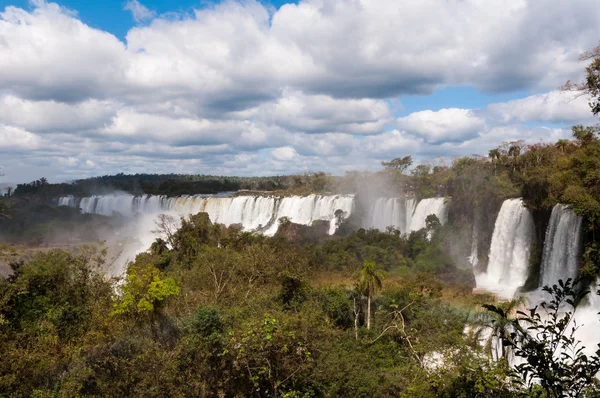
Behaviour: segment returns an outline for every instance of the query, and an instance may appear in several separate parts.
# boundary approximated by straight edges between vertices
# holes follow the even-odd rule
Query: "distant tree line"
[[[333,177],[325,173],[308,173],[284,176],[250,177],[199,175],[173,174],[117,174],[76,180],[72,182],[51,184],[45,177],[30,183],[18,184],[14,192],[15,197],[53,198],[67,195],[86,196],[111,193],[116,191],[120,191],[136,195],[142,195],[147,194],[173,196],[203,194],[213,194],[223,192],[243,190],[262,191],[288,191],[299,193],[323,192],[330,188]]]

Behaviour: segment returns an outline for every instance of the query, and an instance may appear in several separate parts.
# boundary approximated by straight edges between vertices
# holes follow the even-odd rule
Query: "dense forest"
[[[484,156],[458,158],[448,165],[413,165],[409,155],[382,163],[383,170],[372,173],[353,172],[337,178],[321,173],[281,177],[248,178],[164,175],[108,176],[55,185],[44,179],[20,186],[0,203],[0,260],[9,266],[0,279],[0,396],[71,397],[75,396],[212,397],[555,397],[600,396],[600,385],[595,377],[600,369],[600,351],[586,355],[578,341],[571,320],[577,307],[592,299],[600,269],[600,128],[573,126],[571,139],[549,144],[526,145],[521,141],[504,143]],[[356,211],[342,221],[334,236],[321,221],[307,226],[280,219],[276,236],[269,237],[214,223],[203,212],[176,220],[163,215],[158,222],[155,242],[128,264],[124,276],[106,278],[106,265],[114,259],[105,244],[96,242],[104,229],[112,233],[130,221],[124,218],[82,214],[76,209],[56,206],[55,198],[65,195],[85,196],[118,190],[133,194],[188,195],[243,189],[276,191],[283,195],[334,192],[356,194]],[[522,197],[534,218],[536,234],[525,291],[538,287],[544,235],[553,206],[559,203],[570,206],[583,220],[583,244],[579,277],[545,288],[551,299],[540,307],[530,309],[523,299],[499,302],[491,293],[473,293],[473,272],[466,260],[471,248],[471,230],[478,224],[478,267],[485,271],[495,220],[504,199]],[[427,216],[425,228],[405,234],[391,227],[386,232],[359,227],[372,193],[423,198],[442,196],[449,199],[449,219],[443,226],[436,216]],[[590,94],[593,115],[600,113],[600,49],[590,59],[587,82],[565,86]],[[65,240],[52,240],[57,231],[65,232]]]
[[[82,196],[87,196],[118,192],[123,192],[135,195],[142,195],[146,194],[172,196],[206,194],[244,190],[261,191],[283,191],[297,193],[319,192],[326,188],[333,177],[321,172],[298,175],[286,176],[252,177],[218,176],[205,175],[147,174],[139,174],[131,175],[121,174],[77,180],[70,183],[51,184],[45,177],[30,183],[18,184],[15,189],[7,195],[18,198],[54,198],[67,195]]]

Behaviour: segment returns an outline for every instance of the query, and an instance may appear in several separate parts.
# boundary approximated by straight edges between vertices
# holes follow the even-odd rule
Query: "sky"
[[[600,42],[600,8],[595,0],[550,1],[540,0],[303,0],[293,3],[278,1],[67,0],[56,2],[44,1],[0,0],[0,160],[1,182],[27,182],[44,176],[53,182],[117,173],[188,173],[257,176],[322,170],[337,175],[353,170],[378,170],[382,161],[411,154],[417,163],[447,164],[459,156],[482,155],[503,142],[522,139],[532,144],[570,137],[570,125],[595,123],[585,99],[558,90],[568,80],[582,80],[585,66],[577,59]]]

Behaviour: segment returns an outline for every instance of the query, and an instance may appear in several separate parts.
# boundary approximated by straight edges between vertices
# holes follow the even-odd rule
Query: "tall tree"
[[[501,156],[500,151],[497,147],[496,149],[489,150],[489,157],[491,160],[494,167],[494,175],[496,172],[496,165]]]
[[[381,162],[382,166],[387,170],[396,170],[401,172],[402,173],[412,165],[412,157],[413,156],[409,155],[401,158],[396,158],[388,162]]]
[[[565,149],[567,148],[569,144],[569,140],[565,139],[560,139],[555,143],[555,147],[560,150],[563,154],[565,153]]]
[[[512,321],[512,317],[517,310],[524,305],[525,301],[524,297],[520,297],[509,301],[499,303],[497,306],[483,305],[487,312],[481,314],[476,318],[477,334],[479,338],[487,340],[485,344],[491,357],[496,360],[500,359],[505,360],[507,356],[512,356],[511,347],[502,344],[503,339],[508,338],[513,331]]]
[[[583,82],[575,83],[569,80],[562,88],[564,90],[577,92],[583,95],[589,96],[589,105],[594,115],[597,116],[600,114],[600,45],[591,50],[584,53],[579,57],[580,61],[590,61],[589,65],[586,68],[586,77]]]
[[[373,296],[378,290],[382,288],[382,283],[385,278],[385,272],[379,268],[375,262],[371,261],[365,261],[358,275],[358,288],[363,294],[367,296],[367,329],[370,329],[371,325],[371,301]]]

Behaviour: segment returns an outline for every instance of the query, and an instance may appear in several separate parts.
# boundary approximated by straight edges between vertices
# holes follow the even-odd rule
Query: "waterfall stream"
[[[569,208],[558,203],[553,209],[546,234],[542,260],[541,277],[540,286],[556,284],[560,278],[565,281],[569,278],[575,279],[577,275],[579,264],[579,259],[581,252],[581,236],[582,218],[578,216]]]
[[[369,212],[366,227],[371,228],[375,228],[381,231],[386,231],[387,227],[391,226],[397,229],[402,233],[407,233],[410,225],[415,208],[415,200],[406,198],[378,198],[371,207]]]
[[[337,228],[335,221],[335,212],[340,209],[348,215],[352,212],[353,196],[349,195],[317,195],[280,197],[246,196],[224,197],[208,197],[196,196],[170,197],[149,195],[145,196],[135,196],[127,194],[116,194],[112,195],[100,195],[78,199],[71,197],[63,197],[59,199],[59,204],[73,207],[80,207],[82,212],[110,216],[117,213],[127,217],[132,217],[138,214],[156,215],[160,213],[166,213],[179,216],[201,212],[207,212],[212,222],[227,225],[240,224],[245,231],[258,231],[270,236],[274,235],[278,227],[277,220],[283,217],[289,218],[292,222],[305,225],[311,225],[313,221],[320,220],[331,221],[329,233],[333,234]]]
[[[436,215],[442,225],[446,223],[447,217],[447,206],[445,198],[426,198],[428,199],[423,199],[417,204],[410,222],[408,232],[417,231],[426,227],[426,218],[430,215]]]
[[[494,293],[503,298],[509,299],[513,297],[518,288],[524,284],[528,275],[528,270],[531,244],[534,236],[534,227],[533,218],[529,210],[524,207],[523,201],[519,199],[509,199],[504,202],[497,217],[492,238],[487,272],[475,274],[477,287]]]

